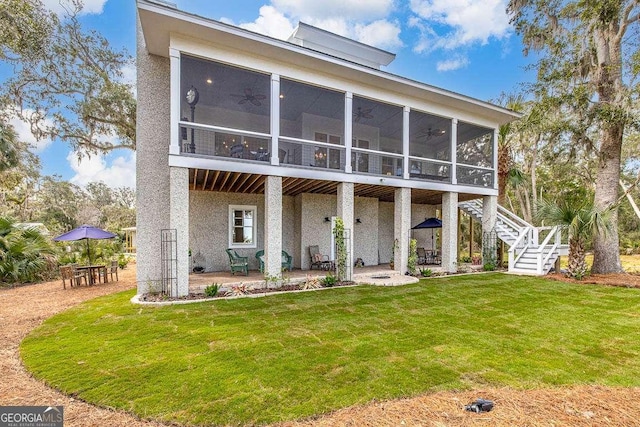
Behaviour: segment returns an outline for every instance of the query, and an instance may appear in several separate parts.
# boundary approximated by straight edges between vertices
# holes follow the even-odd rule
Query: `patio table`
[[[91,265],[87,266],[80,266],[76,267],[76,270],[83,271],[88,271],[89,275],[89,285],[94,285],[96,276],[97,276],[99,281],[99,274],[101,270],[106,268],[106,265]]]

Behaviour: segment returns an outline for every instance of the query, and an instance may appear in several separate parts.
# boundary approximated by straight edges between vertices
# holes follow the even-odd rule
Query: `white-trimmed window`
[[[229,248],[257,248],[256,242],[257,238],[256,215],[257,211],[256,206],[242,205],[229,205]]]

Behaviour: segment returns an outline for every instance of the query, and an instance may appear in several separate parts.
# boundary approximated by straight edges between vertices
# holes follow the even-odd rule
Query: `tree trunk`
[[[581,238],[574,238],[572,237],[569,242],[568,266],[566,276],[580,280],[586,275],[587,266],[585,259],[584,243]]]
[[[615,204],[618,198],[618,184],[620,177],[620,165],[622,138],[622,125],[609,124],[602,130],[602,143],[596,181],[594,204],[599,209],[609,208]],[[591,273],[605,274],[622,272],[619,251],[618,220],[618,210],[616,206],[611,213],[611,231],[605,234],[597,234],[594,238],[594,260]]]
[[[618,115],[623,111],[624,87],[622,80],[622,61],[620,39],[616,37],[619,28],[616,24],[603,28],[596,26],[593,36],[595,43],[597,61],[598,65],[594,75],[598,96],[599,103],[603,111],[609,111],[610,117],[600,119],[601,127],[600,135],[601,139],[594,202],[595,208],[604,209],[611,208],[617,203],[620,175],[622,142],[625,123],[623,118]],[[594,237],[594,260],[591,272],[601,274],[622,272],[619,253],[618,220],[618,211],[616,206],[611,215],[612,226],[610,232],[605,234],[599,233]]]

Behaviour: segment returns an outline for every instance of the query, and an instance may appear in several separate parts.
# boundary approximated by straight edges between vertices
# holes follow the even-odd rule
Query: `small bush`
[[[322,281],[324,286],[329,287],[333,287],[337,282],[337,277],[333,275],[329,274]]]
[[[220,289],[220,285],[216,283],[213,283],[204,288],[204,292],[205,296],[210,298],[215,297],[218,293]]]
[[[496,269],[496,265],[492,262],[488,262],[483,265],[483,270],[486,271],[493,271]]]
[[[121,253],[118,257],[118,265],[121,270],[125,269],[129,262],[129,259],[125,254]]]
[[[472,261],[472,257],[470,256],[463,256],[460,258],[460,262],[465,263],[471,263]]]
[[[432,276],[433,273],[431,269],[429,268],[422,268],[419,270],[422,277],[428,277]]]

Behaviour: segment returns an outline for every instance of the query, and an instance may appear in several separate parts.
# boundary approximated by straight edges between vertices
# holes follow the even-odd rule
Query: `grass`
[[[93,403],[132,411],[141,416],[188,424],[261,424],[310,416],[373,400],[410,396],[430,391],[467,388],[490,385],[523,388],[576,384],[640,386],[640,290],[586,285],[573,285],[536,278],[493,274],[427,280],[409,286],[340,288],[312,293],[279,295],[265,298],[229,300],[157,308],[134,306],[129,303],[131,291],[94,299],[48,320],[25,339],[20,349],[27,368],[50,385]]]

